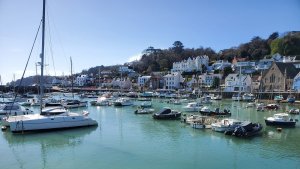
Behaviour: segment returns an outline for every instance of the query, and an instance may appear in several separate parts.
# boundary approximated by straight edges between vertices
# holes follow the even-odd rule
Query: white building
[[[87,82],[89,79],[90,78],[86,75],[79,75],[81,76],[77,76],[75,82],[76,85],[79,86],[84,86]]]
[[[222,77],[222,75],[220,74],[210,74],[204,73],[206,74],[199,75],[199,81],[200,85],[209,87],[213,85],[214,78],[218,78],[221,79]]]
[[[213,70],[222,70],[226,67],[231,67],[232,64],[230,62],[221,60],[216,61],[213,65],[212,63],[212,66],[211,66]]]
[[[247,61],[243,62],[236,62],[233,67],[233,69],[239,72],[241,69],[241,73],[244,74],[250,74],[256,71],[256,63],[254,62]]]
[[[142,76],[138,77],[138,86],[143,87],[144,86],[146,82],[150,80],[151,76]]]
[[[114,79],[111,83],[111,86],[114,87],[120,88],[123,89],[128,89],[132,88],[132,82],[128,79],[122,79],[116,78],[118,79]]]
[[[227,92],[238,92],[236,91],[245,92],[250,92],[251,90],[251,84],[252,80],[250,76],[250,75],[229,74],[225,79],[225,86],[224,91]]]
[[[175,72],[175,73],[168,74],[164,76],[165,85],[163,86],[167,89],[179,89],[180,87],[180,83],[183,82],[183,78],[179,72]]]
[[[127,73],[136,72],[134,70],[130,69],[126,66],[122,66],[120,67],[119,68],[119,72],[122,73]]]
[[[171,72],[187,72],[198,71],[202,71],[202,65],[205,65],[207,68],[209,61],[209,57],[205,55],[203,56],[198,56],[195,58],[189,58],[180,62],[174,62],[172,67]]]

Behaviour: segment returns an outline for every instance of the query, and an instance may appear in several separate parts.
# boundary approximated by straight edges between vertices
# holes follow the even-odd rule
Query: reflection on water
[[[37,133],[17,134],[13,134],[8,131],[2,133],[8,144],[8,148],[15,158],[18,164],[19,168],[26,168],[25,164],[29,162],[22,157],[20,151],[31,151],[34,153],[40,149],[40,157],[36,159],[30,159],[33,160],[37,160],[41,159],[42,164],[42,168],[47,168],[47,152],[53,151],[61,149],[73,148],[83,143],[84,138],[92,132],[96,130],[97,126],[93,126],[91,127],[79,128],[73,129],[45,132]],[[24,148],[25,147],[30,147],[30,149]]]

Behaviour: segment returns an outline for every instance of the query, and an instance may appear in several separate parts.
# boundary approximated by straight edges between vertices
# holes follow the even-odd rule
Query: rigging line
[[[59,45],[62,51],[64,57],[67,63],[68,61],[69,63],[69,59],[66,55],[66,53],[62,42],[60,34],[57,28],[56,27],[54,20],[52,18],[53,18],[55,17],[51,17],[52,25],[53,25],[54,31],[56,33],[57,37],[58,40],[60,45]],[[52,12],[51,11],[50,8],[52,7],[49,5],[46,7],[50,10],[48,10],[47,9],[47,13],[48,15],[48,11]]]
[[[47,21],[49,26],[48,30],[49,38],[49,45],[52,61],[52,62],[54,70],[54,74],[56,77],[56,71],[54,62],[53,51],[52,41],[51,34],[50,26],[49,17],[47,17]],[[47,15],[49,16],[48,9],[47,11]]]
[[[41,19],[37,32],[35,36],[35,38],[31,49],[27,60],[26,65],[21,78],[20,82],[18,86],[19,86],[17,92],[16,91],[15,96],[13,102],[14,103],[16,99],[17,95],[18,91],[19,93],[20,87],[24,78],[25,73],[30,59],[33,49],[34,48],[37,37],[42,23],[42,19]],[[14,106],[11,106],[10,112],[11,114],[12,107]]]

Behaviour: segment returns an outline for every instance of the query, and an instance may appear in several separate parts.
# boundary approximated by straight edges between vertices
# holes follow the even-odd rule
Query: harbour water
[[[295,128],[285,128],[279,133],[275,127],[266,127],[264,123],[264,118],[272,115],[277,112],[283,111],[292,107],[287,104],[283,104],[282,109],[275,111],[258,112],[253,108],[245,108],[247,103],[237,102],[231,102],[231,100],[224,100],[211,104],[212,107],[230,108],[233,118],[263,123],[264,127],[261,135],[250,139],[243,139],[229,136],[206,129],[194,129],[178,121],[163,121],[153,120],[151,115],[137,115],[133,113],[135,109],[134,107],[94,107],[90,106],[87,108],[92,118],[98,120],[99,126],[95,127],[27,134],[13,134],[8,131],[2,132],[0,136],[0,151],[1,153],[0,164],[1,169],[80,169],[84,168],[91,169],[95,168],[112,169],[154,169],[226,168],[230,169],[235,168],[251,169],[256,168],[270,168],[274,169],[279,168],[300,168],[300,127],[299,122]],[[161,100],[155,99],[153,102],[156,111],[165,106],[180,110],[183,105],[169,105]],[[85,109],[82,108],[73,110],[79,112]],[[299,120],[299,115],[293,117]],[[37,112],[37,108],[33,109]]]

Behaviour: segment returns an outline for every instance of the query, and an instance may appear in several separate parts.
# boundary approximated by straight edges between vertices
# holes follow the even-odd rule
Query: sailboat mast
[[[43,0],[43,8],[42,25],[42,49],[40,57],[41,57],[41,68],[40,85],[40,109],[42,109],[42,100],[44,93],[44,89],[43,91],[44,85],[43,77],[44,75],[44,48],[45,42],[44,44],[45,38],[45,8],[46,0]]]
[[[71,70],[71,86],[72,84],[71,88],[72,96],[74,100],[74,96],[73,89],[74,85],[73,82],[74,84],[73,79],[73,77],[72,68],[73,70],[72,65],[72,59],[70,56]]]

